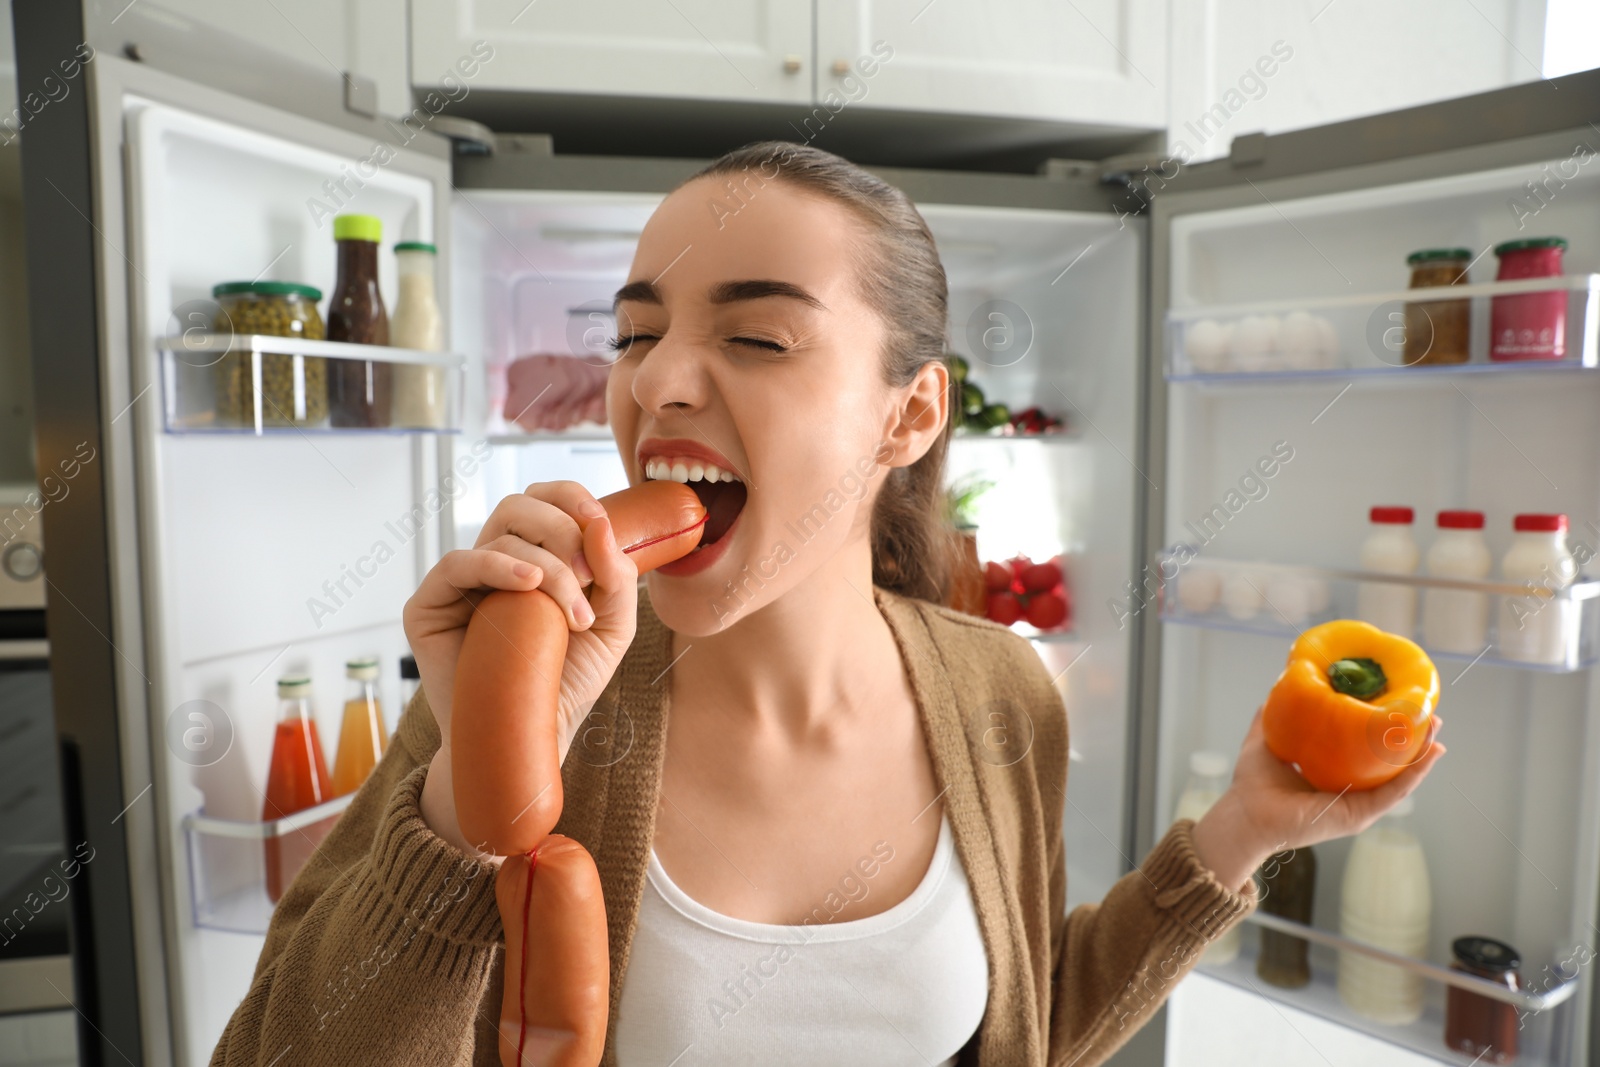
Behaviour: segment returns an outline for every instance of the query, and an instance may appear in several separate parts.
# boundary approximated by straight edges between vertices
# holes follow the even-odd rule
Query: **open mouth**
[[[731,528],[747,501],[747,487],[734,472],[697,458],[658,456],[644,461],[644,472],[647,480],[672,480],[689,485],[707,510],[707,522],[697,552],[719,541]]]

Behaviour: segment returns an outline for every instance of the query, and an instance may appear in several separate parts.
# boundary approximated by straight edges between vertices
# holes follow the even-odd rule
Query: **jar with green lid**
[[[326,332],[316,305],[322,293],[313,287],[289,282],[225,282],[212,288],[219,309],[212,329],[219,334],[253,334],[323,340]],[[261,422],[268,426],[316,426],[327,418],[327,370],[325,358],[263,352],[259,357],[261,364]],[[255,426],[257,404],[251,352],[235,350],[219,361],[218,420],[224,425]]]
[[[1465,299],[1406,303],[1404,314],[1404,365],[1460,364],[1468,361],[1470,353],[1470,301]],[[1406,258],[1411,269],[1410,288],[1415,289],[1467,284],[1467,272],[1474,254],[1466,248],[1446,248],[1416,251]]]

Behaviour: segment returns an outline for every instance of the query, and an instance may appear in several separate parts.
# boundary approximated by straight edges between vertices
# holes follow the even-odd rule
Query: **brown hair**
[[[685,181],[730,174],[728,216],[770,181],[781,180],[849,207],[866,223],[873,239],[851,254],[863,298],[886,325],[883,364],[886,381],[893,386],[907,385],[926,364],[944,359],[948,298],[947,278],[927,224],[909,198],[899,189],[837,155],[812,146],[782,141],[755,142],[723,155]],[[952,531],[945,514],[943,474],[953,419],[947,418],[939,435],[923,456],[907,467],[891,468],[872,508],[871,533],[874,583],[897,593],[942,604],[947,600],[952,559]]]

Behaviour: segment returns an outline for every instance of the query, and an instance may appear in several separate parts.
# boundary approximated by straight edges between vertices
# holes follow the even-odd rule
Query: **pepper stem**
[[[1330,666],[1328,674],[1332,687],[1338,692],[1365,700],[1379,695],[1388,683],[1380,663],[1368,658],[1345,658],[1337,661]]]

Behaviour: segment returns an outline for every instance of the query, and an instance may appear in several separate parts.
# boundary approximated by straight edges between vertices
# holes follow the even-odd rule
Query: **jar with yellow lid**
[[[221,283],[212,289],[219,307],[212,330],[223,335],[255,334],[323,340],[326,332],[316,304],[323,294],[313,287],[287,281]],[[261,353],[260,420],[266,426],[316,426],[327,418],[327,371],[325,358],[293,354]],[[257,399],[250,351],[229,352],[219,363],[218,422],[225,425],[255,426]]]

